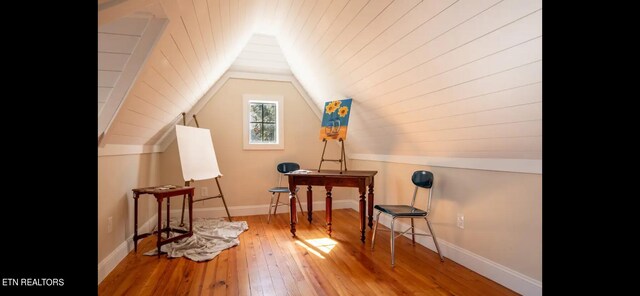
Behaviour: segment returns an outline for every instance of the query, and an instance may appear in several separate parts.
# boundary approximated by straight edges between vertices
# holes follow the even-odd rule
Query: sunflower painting
[[[339,139],[346,140],[346,134],[351,108],[352,100],[350,97],[349,99],[329,101],[330,102],[325,102],[320,134],[320,139],[335,139],[333,140]]]

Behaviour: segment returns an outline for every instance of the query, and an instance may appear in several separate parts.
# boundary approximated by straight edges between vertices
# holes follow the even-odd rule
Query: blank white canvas
[[[176,125],[176,134],[179,153],[184,181],[193,180],[203,180],[215,178],[221,176],[216,157],[209,129],[184,126],[180,125]]]

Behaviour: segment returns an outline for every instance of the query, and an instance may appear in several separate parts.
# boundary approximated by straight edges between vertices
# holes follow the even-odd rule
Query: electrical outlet
[[[111,233],[112,231],[112,217],[110,217],[112,216],[108,217],[108,233]]]
[[[201,187],[201,196],[204,197],[208,197],[208,187]]]
[[[461,229],[464,229],[464,215],[462,213],[458,213],[457,216],[457,227]]]

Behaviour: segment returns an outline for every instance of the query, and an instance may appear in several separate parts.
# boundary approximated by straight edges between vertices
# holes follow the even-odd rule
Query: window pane
[[[262,124],[260,123],[251,123],[249,132],[250,134],[250,143],[258,143],[262,142]]]
[[[276,104],[262,104],[264,105],[264,109],[263,113],[264,117],[264,122],[275,123],[276,119]]]
[[[250,121],[253,122],[261,122],[262,120],[262,105],[264,104],[258,103],[250,103]]]
[[[275,124],[271,124],[265,123],[264,125],[263,123],[264,133],[263,141],[269,143],[275,143]]]

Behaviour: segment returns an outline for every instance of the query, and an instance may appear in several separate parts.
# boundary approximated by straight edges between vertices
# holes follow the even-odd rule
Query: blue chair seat
[[[289,188],[287,187],[274,187],[268,190],[269,192],[280,193],[289,193]],[[296,188],[296,191],[298,191],[298,188]]]
[[[419,217],[427,215],[426,211],[407,205],[375,205],[375,209],[379,210],[392,216],[400,216]]]

